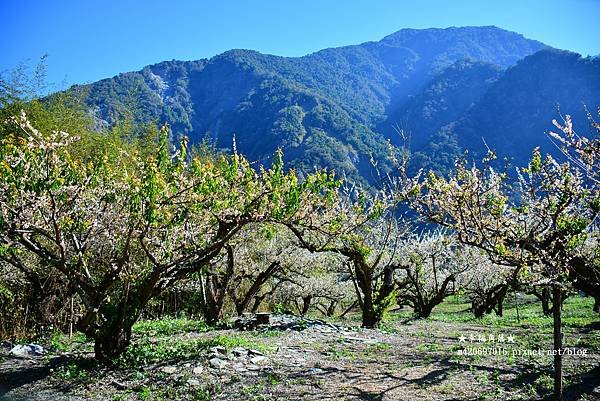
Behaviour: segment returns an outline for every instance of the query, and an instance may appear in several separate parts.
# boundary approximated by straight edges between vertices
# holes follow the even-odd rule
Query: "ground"
[[[409,309],[391,312],[379,330],[358,329],[358,315],[344,321],[335,321],[336,326],[322,324],[299,331],[266,330],[241,332],[233,329],[212,329],[199,322],[182,319],[166,319],[136,324],[134,346],[110,367],[93,362],[90,343],[80,336],[69,339],[62,335],[53,335],[45,345],[52,351],[44,357],[18,358],[9,356],[5,347],[0,360],[0,400],[282,400],[363,400],[380,401],[403,400],[534,400],[547,398],[552,388],[552,357],[545,354],[552,348],[552,319],[542,315],[540,304],[525,296],[508,303],[503,318],[491,314],[477,321],[467,310],[468,306],[458,297],[451,297],[427,319],[414,319]],[[565,347],[580,354],[565,357],[566,399],[600,400],[600,315],[591,312],[591,299],[574,296],[566,301],[564,308]],[[487,349],[488,355],[467,355],[463,353],[481,353]]]

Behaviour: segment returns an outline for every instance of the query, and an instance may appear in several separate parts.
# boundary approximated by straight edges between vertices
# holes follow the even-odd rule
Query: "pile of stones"
[[[234,324],[234,328],[241,331],[255,330],[264,332],[269,330],[292,331],[311,331],[323,333],[346,333],[354,331],[349,328],[337,325],[318,319],[310,319],[305,317],[292,315],[281,315],[257,314],[255,315],[245,315],[237,319]]]
[[[242,347],[237,347],[228,351],[225,347],[221,346],[210,347],[210,353],[206,355],[205,364],[201,364],[195,365],[189,362],[183,364],[162,366],[158,369],[163,373],[171,375],[177,375],[191,370],[192,376],[188,381],[191,386],[200,385],[202,381],[197,378],[197,377],[207,373],[218,374],[225,374],[228,372],[242,373],[256,376],[261,372],[267,372],[272,371],[269,358],[260,351]]]
[[[268,363],[268,358],[263,353],[257,350],[240,347],[233,348],[229,354],[225,347],[218,346],[212,348],[209,356],[208,363],[211,368],[216,369],[222,369],[228,367],[228,365],[233,364],[237,371],[242,369],[238,362],[243,362],[245,366],[251,369],[258,369],[259,366]]]

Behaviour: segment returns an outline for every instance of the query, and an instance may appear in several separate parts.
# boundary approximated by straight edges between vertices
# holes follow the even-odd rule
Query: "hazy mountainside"
[[[594,116],[600,104],[600,58],[584,58],[575,53],[556,50],[543,50],[524,59],[508,70],[487,90],[483,96],[464,116],[442,127],[430,137],[429,142],[413,159],[413,168],[424,167],[440,171],[451,165],[453,160],[467,149],[477,161],[484,155],[488,147],[496,151],[501,158],[508,157],[515,165],[525,165],[533,149],[539,145],[544,152],[558,153],[557,149],[545,133],[554,128],[550,120],[560,119],[561,114],[571,114],[578,134],[586,135],[590,133],[587,109]]]
[[[333,168],[352,177],[372,180],[371,157],[379,161],[379,167],[386,170],[387,139],[397,137],[393,127],[398,126],[412,133],[413,151],[422,151],[415,159],[427,166],[434,140],[440,140],[438,161],[460,152],[462,146],[476,146],[473,134],[478,130],[479,118],[487,118],[479,105],[509,89],[499,86],[504,80],[504,71],[525,57],[547,47],[541,43],[495,27],[466,27],[445,29],[401,30],[377,42],[324,50],[299,58],[273,56],[247,50],[232,50],[207,60],[189,62],[169,61],[146,67],[142,71],[126,73],[88,85],[88,103],[97,110],[97,116],[110,124],[124,105],[135,106],[136,121],[169,121],[175,134],[187,134],[193,142],[209,137],[221,148],[230,148],[235,134],[238,150],[254,160],[267,160],[277,147],[283,147],[287,161],[303,170],[317,166]],[[554,114],[554,105],[547,110],[539,110],[538,116],[525,114],[525,109],[513,109],[512,113],[522,113],[522,120],[538,118],[540,124],[546,124]],[[552,104],[553,89],[543,91]],[[573,57],[567,54],[556,53],[555,58]],[[509,105],[513,100],[506,94],[503,101]],[[571,85],[587,85],[584,78]],[[527,63],[518,64],[520,69],[527,68]],[[522,130],[519,135],[534,135]],[[498,110],[491,109],[489,118]],[[545,82],[549,87],[557,82]],[[493,126],[493,119],[485,122]]]
[[[424,147],[431,136],[440,130],[444,126],[460,118],[474,105],[479,101],[494,82],[500,77],[502,70],[498,65],[489,63],[461,60],[447,68],[425,85],[419,94],[411,97],[400,107],[390,113],[383,125],[395,124],[397,130],[404,130],[410,137],[410,144],[413,151],[419,151]]]

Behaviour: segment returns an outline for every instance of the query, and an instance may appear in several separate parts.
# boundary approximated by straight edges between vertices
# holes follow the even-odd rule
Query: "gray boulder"
[[[31,343],[33,344],[21,345],[16,345],[10,350],[10,354],[15,356],[24,357],[39,356],[44,355],[48,352],[40,345]]]

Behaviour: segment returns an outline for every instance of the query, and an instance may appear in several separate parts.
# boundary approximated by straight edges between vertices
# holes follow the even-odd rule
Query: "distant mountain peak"
[[[417,36],[444,37],[453,39],[455,35],[473,34],[477,35],[478,34],[499,35],[527,39],[525,40],[541,43],[537,41],[525,38],[522,34],[504,29],[493,25],[487,26],[453,26],[442,28],[435,27],[419,29],[413,28],[404,28],[399,30],[384,37],[380,42],[388,42],[393,41],[398,42],[404,40],[410,40]]]

